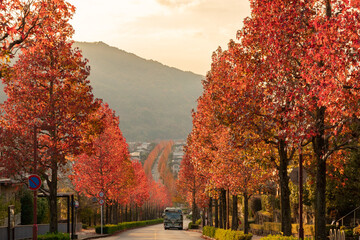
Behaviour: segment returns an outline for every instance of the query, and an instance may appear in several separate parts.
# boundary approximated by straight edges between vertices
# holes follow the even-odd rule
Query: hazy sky
[[[241,28],[243,19],[251,14],[248,0],[67,0],[76,7],[76,14],[71,22],[75,30],[74,40],[79,41],[86,41],[91,42],[102,41],[110,45],[135,54],[146,59],[152,59],[170,66],[204,75],[210,68],[212,52],[216,50],[218,46],[225,48],[230,39],[235,39],[237,30]]]

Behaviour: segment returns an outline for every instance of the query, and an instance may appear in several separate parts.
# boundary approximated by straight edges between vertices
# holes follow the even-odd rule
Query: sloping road
[[[164,230],[163,224],[157,224],[159,225],[154,225],[130,230],[108,237],[101,239],[106,240],[178,240],[182,239],[191,240],[197,240],[201,239],[201,233],[199,232],[183,230]],[[187,226],[188,221],[184,221],[184,226]]]

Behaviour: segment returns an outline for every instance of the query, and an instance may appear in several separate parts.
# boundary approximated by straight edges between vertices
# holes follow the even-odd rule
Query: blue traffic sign
[[[40,177],[37,175],[33,174],[28,177],[29,184],[29,188],[30,190],[34,190],[34,191],[40,188],[40,187],[42,183]]]

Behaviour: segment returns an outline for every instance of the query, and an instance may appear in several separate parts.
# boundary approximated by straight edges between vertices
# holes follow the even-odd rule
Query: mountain
[[[84,57],[88,58],[91,69],[90,79],[95,97],[100,98],[107,102],[120,118],[120,127],[124,135],[128,141],[146,141],[158,139],[185,139],[191,130],[192,125],[191,110],[196,107],[196,99],[202,94],[202,87],[201,82],[203,76],[166,66],[158,62],[151,60],[146,60],[135,55],[124,51],[101,42],[93,43],[77,42],[75,46],[79,47],[83,52]]]
[[[91,70],[89,78],[93,89],[94,97],[104,99],[120,118],[120,126],[121,130],[128,141],[146,141],[166,139],[185,139],[191,130],[192,124],[191,110],[196,108],[196,99],[202,94],[202,87],[201,82],[203,76],[166,66],[158,62],[151,60],[146,60],[135,55],[124,51],[101,42],[90,43],[84,42],[76,42],[75,47],[79,47],[82,51],[84,57],[88,59]],[[6,98],[5,93],[0,90],[0,100],[2,103]],[[4,87],[0,85],[0,89]]]

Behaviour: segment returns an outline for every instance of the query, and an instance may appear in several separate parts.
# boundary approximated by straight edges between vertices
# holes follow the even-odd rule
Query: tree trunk
[[[281,230],[284,236],[291,236],[292,233],[291,228],[291,215],[290,202],[290,198],[289,179],[287,170],[289,162],[288,156],[287,155],[286,144],[284,140],[280,140],[278,148],[280,161],[279,168],[279,176],[281,196],[280,195],[281,209]]]
[[[58,169],[57,162],[53,159],[52,158],[52,162],[51,173],[52,171],[51,178],[51,182],[47,181],[49,189],[50,194],[49,195],[49,209],[51,209],[50,214],[50,227],[49,231],[53,233],[58,231],[58,215],[57,196],[57,181]]]
[[[138,207],[139,206],[135,205],[135,221],[139,221],[138,212]]]
[[[108,224],[109,222],[109,207],[107,203],[105,203],[105,224]]]
[[[132,208],[132,204],[130,203],[129,209],[129,213],[130,219],[129,217],[131,223],[132,220],[133,222],[133,216],[132,215],[133,213]]]
[[[318,131],[318,135],[313,138],[313,147],[317,163],[316,168],[316,182],[315,205],[315,240],[326,239],[326,160],[324,159],[324,155],[328,150],[328,143],[324,140],[325,130],[325,108],[324,107],[317,109],[316,116],[316,128]]]
[[[94,221],[94,226],[98,225],[97,224],[97,211],[94,211],[94,219],[93,217]]]
[[[114,206],[114,220],[115,224],[118,224],[118,203],[116,202]]]
[[[196,201],[195,188],[193,188],[192,193],[192,223],[195,224],[196,219],[197,221],[196,217],[197,219],[197,214]]]
[[[213,218],[212,214],[213,216],[212,211],[213,211],[212,208],[212,202],[213,200],[210,196],[209,200],[208,213],[208,226],[213,226]]]
[[[214,209],[215,213],[215,217],[214,215],[215,219],[215,228],[219,228],[219,210],[218,203],[218,199],[215,199],[215,211]]]
[[[223,206],[224,203],[222,199],[222,194],[220,190],[219,203],[219,228],[223,229],[224,227],[223,221],[224,217]]]
[[[126,222],[130,221],[128,219],[128,204],[126,204],[125,207],[125,222]]]
[[[249,216],[248,207],[248,202],[249,198],[247,193],[246,190],[243,194],[244,198],[244,233],[247,234],[248,234],[249,225],[248,220],[248,214]]]
[[[223,214],[222,219],[223,228],[226,228],[227,226],[227,212],[226,195],[226,191],[227,190],[223,189],[221,191],[222,206],[222,210]]]
[[[239,224],[238,218],[239,220],[238,213],[238,209],[237,205],[238,201],[237,195],[234,195],[232,196],[233,200],[232,216],[232,220],[231,229],[233,230],[237,230],[238,228],[238,222]]]
[[[202,218],[202,226],[205,226],[206,224],[205,220],[206,222],[206,208],[203,208],[203,209],[202,213],[203,211]]]
[[[230,215],[230,194],[229,189],[227,189],[226,194],[226,229],[230,229],[230,219],[229,221]]]

